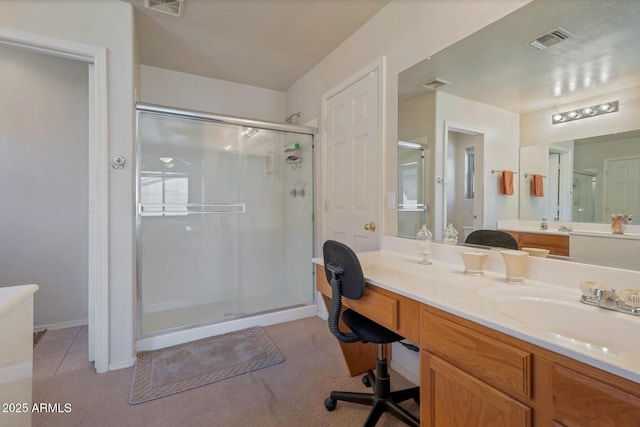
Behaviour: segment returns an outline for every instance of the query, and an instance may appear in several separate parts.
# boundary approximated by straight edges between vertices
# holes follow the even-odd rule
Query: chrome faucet
[[[541,222],[540,227],[542,230],[546,230],[548,229],[547,218],[545,217],[542,218],[542,224]]]
[[[616,289],[610,289],[594,288],[590,290],[588,295],[583,292],[581,298],[581,302],[590,305],[634,315],[640,315],[640,308],[627,305],[623,299],[616,293]]]
[[[595,295],[596,299],[600,302],[600,305],[604,304],[605,306],[610,307],[617,307],[617,305],[623,301],[616,293],[615,289],[608,290],[599,288],[595,290]]]

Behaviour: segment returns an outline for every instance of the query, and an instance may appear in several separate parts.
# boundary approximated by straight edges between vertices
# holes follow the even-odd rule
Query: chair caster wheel
[[[368,375],[364,375],[362,378],[362,382],[366,387],[370,387],[372,386],[370,381]]]
[[[325,407],[328,411],[332,411],[335,410],[337,402],[329,397],[330,398],[325,399],[324,405],[325,403]]]

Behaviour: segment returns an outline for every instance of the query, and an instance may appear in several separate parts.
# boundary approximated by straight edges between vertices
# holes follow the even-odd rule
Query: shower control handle
[[[364,225],[364,229],[368,231],[375,231],[377,227],[377,225],[375,221],[371,221],[371,222]]]

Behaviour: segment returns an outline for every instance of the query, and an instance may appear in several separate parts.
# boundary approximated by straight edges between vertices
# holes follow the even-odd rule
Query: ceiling
[[[437,90],[519,113],[544,109],[638,85],[640,80],[640,0],[535,0],[511,14],[401,73],[399,80],[399,101],[403,102],[426,92],[422,84],[436,77],[451,82]],[[542,51],[532,47],[528,41],[561,26],[574,36]]]
[[[128,0],[135,8],[135,22],[140,64],[280,91],[285,91],[385,6],[391,0],[185,0],[182,18],[145,8],[145,0]]]

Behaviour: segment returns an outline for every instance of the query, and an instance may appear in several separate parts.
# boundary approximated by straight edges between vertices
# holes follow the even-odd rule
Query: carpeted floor
[[[331,390],[368,391],[359,377],[349,377],[337,340],[329,333],[326,322],[316,317],[265,327],[265,331],[286,358],[283,363],[139,405],[130,405],[128,401],[132,367],[98,375],[89,369],[76,371],[36,380],[33,384],[33,402],[70,404],[70,411],[58,413],[33,413],[33,427],[77,426],[158,427],[166,426],[177,427],[237,427],[253,426],[270,427],[361,426],[369,413],[369,407],[339,402],[336,411],[328,412],[324,407],[324,401]],[[392,389],[411,387],[411,383],[392,371]],[[377,426],[386,427],[403,425],[386,413]],[[418,405],[410,401],[405,404],[407,409],[418,415]]]

